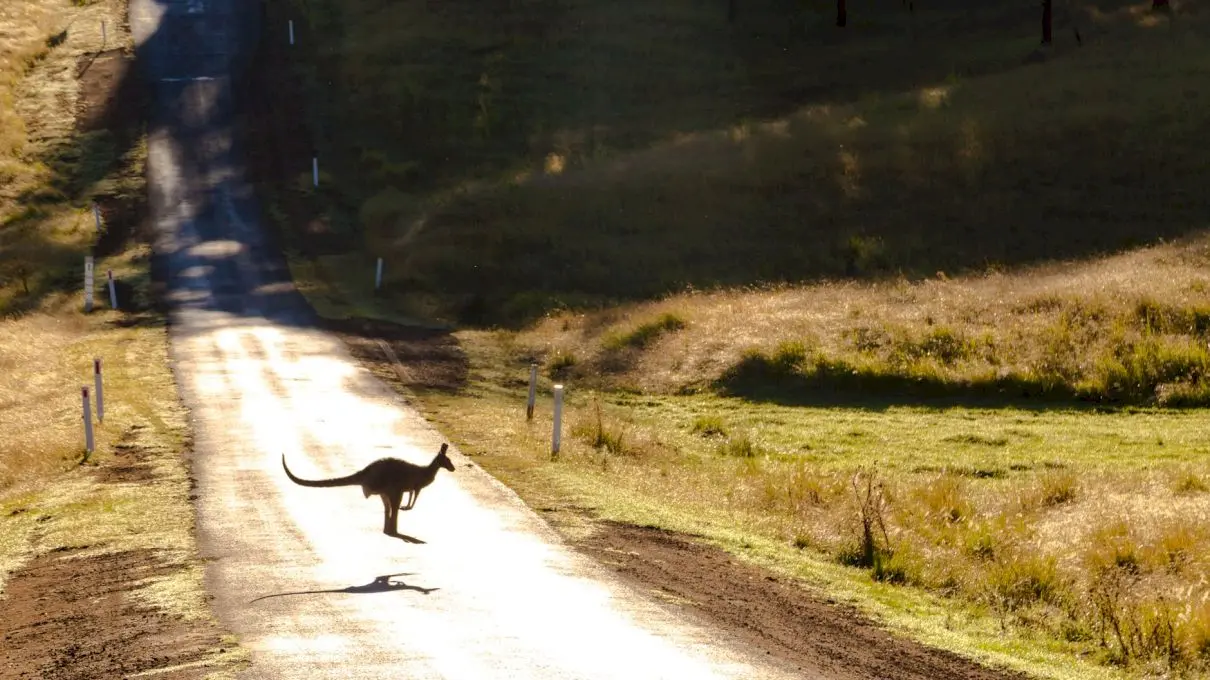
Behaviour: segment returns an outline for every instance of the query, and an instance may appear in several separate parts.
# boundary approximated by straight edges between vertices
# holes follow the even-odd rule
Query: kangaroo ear
[[[438,456],[439,455],[445,455],[447,451],[448,447],[448,443],[443,443],[440,448]]]

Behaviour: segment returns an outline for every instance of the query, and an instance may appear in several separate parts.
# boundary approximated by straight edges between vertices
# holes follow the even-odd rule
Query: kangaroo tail
[[[284,452],[282,458],[283,467],[288,477],[297,484],[310,487],[331,487],[351,485],[356,485],[360,484],[360,472],[345,477],[317,480],[309,480],[300,478],[294,475],[288,468],[286,464]]]

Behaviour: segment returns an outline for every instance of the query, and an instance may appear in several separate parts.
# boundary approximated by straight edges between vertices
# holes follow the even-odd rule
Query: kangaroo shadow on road
[[[387,535],[404,541],[413,544],[425,544],[425,541],[403,533],[395,532],[387,534]]]
[[[426,595],[440,588],[426,588],[408,584],[401,580],[391,580],[399,577],[412,575],[410,572],[377,576],[373,581],[366,584],[334,589],[285,592],[262,596],[251,600],[250,604],[266,599],[294,595],[335,593],[368,594],[398,591],[414,591]]]

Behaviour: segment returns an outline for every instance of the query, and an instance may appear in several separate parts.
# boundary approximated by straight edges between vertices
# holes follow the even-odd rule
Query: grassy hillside
[[[1110,404],[1203,405],[1210,402],[1210,305],[1210,240],[1201,237],[1091,261],[1038,266],[1006,273],[874,283],[851,282],[673,295],[655,302],[622,306],[599,312],[554,314],[515,335],[515,355],[539,360],[550,376],[596,387],[658,393],[716,391],[757,400],[797,403],[891,403],[935,400],[985,403],[1085,400]]]
[[[1206,168],[1197,150],[1210,125],[1200,81],[1210,62],[1202,19],[1181,6],[1173,19],[1144,12],[1145,4],[1078,5],[1058,17],[1057,46],[1042,63],[1027,62],[1038,42],[1038,16],[1029,2],[922,3],[913,16],[895,4],[852,8],[853,26],[841,32],[831,26],[831,5],[756,0],[742,5],[736,24],[727,24],[723,3],[550,1],[471,3],[280,1],[281,16],[303,13],[311,26],[291,60],[310,89],[304,155],[290,162],[291,184],[274,192],[281,213],[305,202],[311,230],[334,237],[322,250],[335,279],[350,270],[367,281],[374,256],[385,257],[390,293],[413,309],[477,323],[529,319],[553,305],[649,297],[690,287],[960,271],[1098,254],[1204,229]],[[304,190],[312,145],[323,159],[325,182],[317,193]],[[1072,22],[1081,29],[1082,48],[1067,30]]]

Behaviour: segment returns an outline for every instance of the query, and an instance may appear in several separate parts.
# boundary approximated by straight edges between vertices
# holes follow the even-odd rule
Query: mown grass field
[[[144,121],[135,74],[127,70],[132,41],[125,31],[125,1],[21,0],[0,6],[0,501],[0,600],[26,564],[60,553],[85,558],[149,550],[157,562],[155,577],[131,587],[130,596],[171,620],[210,621],[196,549],[184,453],[189,446],[188,429],[168,361],[165,321],[154,309],[149,269],[150,249],[140,221],[144,195]],[[105,419],[96,426],[96,451],[85,457],[80,387],[93,388],[93,357],[104,361]],[[97,254],[95,311],[83,314],[84,256]],[[120,311],[110,310],[105,284],[107,269],[118,279]],[[218,668],[239,660],[239,653],[201,660]],[[130,650],[108,649],[80,663],[94,664]],[[92,202],[102,205],[105,227],[96,231]],[[89,648],[80,640],[62,640],[60,649]],[[45,620],[44,637],[56,635],[58,620]],[[16,659],[29,669],[49,659]],[[34,603],[8,601],[7,607],[29,607]],[[106,22],[106,41],[102,42],[101,21]],[[62,583],[64,593],[76,586]]]
[[[1210,66],[1205,19],[1190,2],[1154,14],[1147,3],[1078,3],[1059,13],[1055,47],[1037,59],[1038,10],[1019,3],[929,3],[910,14],[896,6],[850,8],[850,28],[834,29],[830,4],[742,3],[736,23],[727,24],[724,3],[557,2],[464,3],[281,1],[273,10],[305,17],[308,32],[292,64],[308,107],[302,125],[325,161],[321,190],[306,188],[307,158],[299,155],[296,172],[262,178],[272,217],[294,238],[293,271],[324,312],[460,321],[472,376],[465,389],[418,394],[428,414],[481,463],[535,504],[588,508],[590,515],[686,531],[856,603],[894,628],[939,646],[1054,678],[1205,676],[1210,668],[1210,594],[1204,580],[1210,548],[1210,441],[1203,426],[1210,401],[1210,279],[1201,141],[1210,129],[1201,83]],[[549,459],[549,410],[525,424],[524,383],[531,360],[571,394],[563,455]],[[373,259],[386,259],[387,290],[371,298]]]

